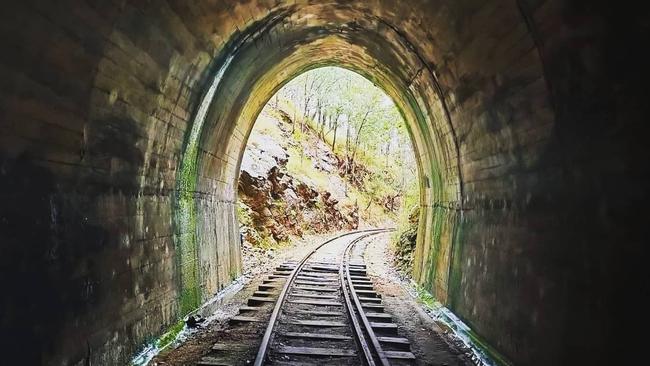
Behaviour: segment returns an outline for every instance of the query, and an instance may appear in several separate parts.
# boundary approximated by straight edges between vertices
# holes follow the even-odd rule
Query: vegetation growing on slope
[[[329,144],[339,160],[340,173],[348,182],[361,190],[365,195],[392,212],[397,212],[402,205],[400,201],[408,195],[417,195],[417,173],[415,160],[408,132],[399,110],[384,92],[362,76],[344,69],[333,67],[325,67],[302,74],[286,85],[272,101],[281,109],[285,110],[294,122],[294,130],[303,131],[310,127],[321,139]]]
[[[287,162],[286,170],[293,178],[304,182],[315,190],[335,200],[337,209],[344,211],[352,210],[358,213],[360,225],[393,225],[397,222],[404,223],[402,211],[417,204],[419,193],[416,164],[408,132],[398,109],[387,95],[368,80],[353,72],[339,68],[327,67],[307,72],[297,77],[280,90],[269,102],[257,122],[253,134],[257,131],[278,139],[277,129],[269,127],[270,119],[283,126],[290,138],[286,143]],[[250,220],[250,212],[242,208],[240,212],[240,221]]]
[[[358,228],[358,206],[340,202],[340,196],[332,192],[342,181],[335,182],[337,175],[328,173],[327,165],[334,169],[336,160],[327,145],[319,142],[318,138],[307,133],[297,142],[290,132],[291,126],[276,116],[278,111],[267,107],[258,118],[258,124],[249,139],[249,145],[242,162],[238,188],[239,192],[238,215],[244,237],[247,243],[258,247],[269,248],[289,240],[289,235],[301,236],[305,233],[317,233]],[[315,169],[316,165],[324,169],[323,171]]]
[[[411,210],[405,222],[400,222],[399,229],[395,236],[395,257],[396,265],[401,272],[410,275],[412,270],[418,228],[419,210],[419,206],[412,206]]]

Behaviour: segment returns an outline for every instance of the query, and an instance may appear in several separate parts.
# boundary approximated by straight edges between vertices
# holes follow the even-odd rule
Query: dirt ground
[[[412,352],[417,356],[417,365],[474,365],[469,356],[469,352],[450,335],[446,335],[442,329],[409,292],[409,282],[401,278],[396,270],[391,266],[392,254],[389,248],[389,234],[384,234],[365,239],[355,251],[363,255],[370,275],[375,285],[375,289],[382,294],[386,312],[390,313],[399,328],[399,334],[410,340]],[[149,365],[193,365],[204,355],[208,353],[213,345],[221,339],[237,337],[228,330],[228,320],[238,314],[239,307],[243,305],[256,289],[262,277],[278,265],[286,261],[300,259],[315,246],[324,240],[337,234],[328,234],[295,239],[291,245],[269,252],[248,247],[244,249],[244,274],[238,286],[231,293],[215,301],[201,312],[208,320],[202,327],[184,334],[183,339],[176,344],[153,358]]]
[[[368,272],[374,284],[376,290],[382,294],[386,312],[392,315],[401,335],[409,339],[412,352],[417,356],[417,365],[446,365],[451,366],[474,365],[470,358],[471,353],[460,344],[452,335],[445,332],[424,309],[422,305],[407,290],[410,285],[408,281],[402,278],[393,266],[393,253],[389,250],[390,240],[390,234],[383,234],[364,241],[366,245],[364,257]]]

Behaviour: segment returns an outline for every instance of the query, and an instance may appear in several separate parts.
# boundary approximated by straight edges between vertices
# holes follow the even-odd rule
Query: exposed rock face
[[[319,233],[344,229],[356,229],[359,225],[358,206],[341,206],[338,199],[334,198],[331,192],[319,190],[308,181],[308,177],[294,176],[287,171],[287,164],[289,157],[286,147],[290,143],[295,144],[286,130],[282,130],[280,139],[254,131],[249,138],[249,144],[242,161],[238,188],[240,202],[246,206],[244,215],[250,216],[250,220],[241,220],[246,240],[254,244],[262,244],[269,238],[276,242],[286,241],[289,235],[302,235],[304,231]],[[304,154],[313,160],[316,168],[336,174],[335,163],[336,159],[333,153],[322,153],[329,148],[326,144],[311,149],[305,144]]]

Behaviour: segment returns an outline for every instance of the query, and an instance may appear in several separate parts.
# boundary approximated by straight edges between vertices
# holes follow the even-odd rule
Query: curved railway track
[[[268,363],[303,364],[313,361],[321,363],[327,359],[342,364],[390,365],[392,360],[405,361],[415,359],[410,351],[384,350],[384,344],[390,344],[394,348],[408,348],[408,340],[398,337],[380,336],[376,333],[394,333],[397,327],[389,321],[391,316],[384,313],[380,295],[376,293],[372,287],[372,283],[366,274],[365,264],[351,261],[352,248],[360,241],[372,235],[389,231],[385,229],[367,231],[348,243],[341,256],[339,264],[308,261],[314,253],[330,242],[324,243],[310,253],[296,265],[287,279],[273,311],[258,351],[254,366],[260,366]],[[301,332],[299,328],[306,328],[310,331]],[[339,319],[348,317],[346,322]]]
[[[215,344],[213,351],[222,352],[225,358],[205,357],[198,365],[224,365],[249,364],[253,349],[246,346],[246,342],[263,335],[255,356],[254,366],[267,365],[414,365],[415,356],[411,353],[408,339],[400,337],[390,315],[384,312],[381,296],[375,291],[371,280],[367,277],[362,248],[357,248],[357,243],[370,236],[391,231],[391,229],[371,229],[352,232],[340,235],[319,245],[298,262],[288,262],[280,266],[259,285],[258,290],[248,299],[248,305],[239,309],[243,315],[234,317],[231,321],[244,326],[232,330],[230,344]],[[247,355],[235,360],[228,354],[240,350]],[[247,340],[238,339],[243,334],[251,334]],[[354,235],[352,241],[337,240]],[[249,316],[250,312],[258,316]]]

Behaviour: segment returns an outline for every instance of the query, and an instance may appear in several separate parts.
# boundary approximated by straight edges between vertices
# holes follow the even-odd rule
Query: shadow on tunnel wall
[[[60,341],[57,337],[65,327],[75,326],[75,316],[88,312],[102,299],[97,296],[98,276],[92,254],[99,255],[107,240],[107,232],[102,228],[89,224],[81,213],[83,209],[80,205],[64,201],[49,170],[34,163],[28,155],[22,155],[15,159],[0,156],[0,256],[0,286],[2,293],[0,304],[0,321],[2,353],[2,363],[35,365],[45,363],[39,350],[48,353],[55,353]],[[78,334],[79,338],[71,341],[86,344],[83,334]]]
[[[650,178],[647,141],[648,128],[648,55],[638,50],[639,45],[650,43],[649,13],[647,7],[631,12],[629,8],[602,1],[590,2],[569,1],[555,3],[563,23],[543,27],[545,18],[539,14],[550,10],[537,8],[537,2],[519,2],[536,10],[528,20],[539,49],[555,118],[552,138],[537,157],[524,150],[515,151],[519,160],[508,178],[515,182],[510,199],[495,199],[486,194],[483,198],[475,187],[482,187],[480,182],[468,187],[469,203],[460,224],[450,283],[450,306],[506,354],[523,364],[591,365],[632,364],[641,358],[647,347],[649,281],[647,272],[649,252],[648,213]],[[512,116],[507,99],[495,98],[489,108],[501,115]],[[488,115],[486,125],[496,131],[502,128],[494,115]],[[509,125],[518,124],[517,118],[511,118]]]

